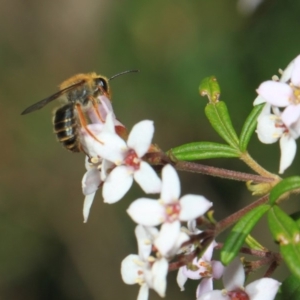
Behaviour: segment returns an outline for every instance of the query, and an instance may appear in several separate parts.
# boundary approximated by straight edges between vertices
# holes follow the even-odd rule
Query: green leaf
[[[245,241],[246,244],[252,249],[261,251],[265,251],[267,249],[261,245],[258,241],[249,234],[246,238]]]
[[[225,144],[222,144],[210,142],[195,142],[193,143],[185,144],[170,150],[172,154],[179,160],[184,160],[188,161],[205,159],[218,158],[222,158],[239,157],[240,155],[239,151]]]
[[[270,205],[262,205],[255,208],[249,212],[242,218],[236,224],[226,239],[221,251],[221,260],[224,265],[228,264],[236,257],[246,238],[256,224],[263,215],[270,209]]]
[[[281,286],[280,289],[280,293],[277,295],[275,299],[277,300],[281,299],[298,300],[300,299],[300,283],[299,278],[294,275],[291,275],[283,281]]]
[[[292,273],[300,279],[300,231],[296,222],[282,210],[278,206],[274,206],[268,213],[268,217],[269,227],[274,238],[280,245],[280,251],[288,267]]]
[[[219,100],[220,92],[220,88],[216,78],[217,77],[212,76],[204,78],[200,84],[199,88],[199,92],[201,96],[208,96],[210,102],[215,102]]]
[[[216,103],[208,103],[206,107],[205,106],[205,111],[206,115],[212,126],[223,139],[231,146],[237,149],[239,148],[239,140],[235,131],[232,125],[232,124],[226,104],[222,101],[220,101]]]
[[[283,194],[296,189],[300,189],[300,177],[298,176],[294,176],[282,180],[271,190],[269,200],[271,205],[275,204],[275,203]]]
[[[263,108],[265,104],[260,104],[262,105],[258,105],[254,106],[254,107],[249,115],[246,120],[242,128],[242,130],[240,136],[240,150],[243,152],[247,150],[247,147],[251,137],[257,125],[257,119]]]

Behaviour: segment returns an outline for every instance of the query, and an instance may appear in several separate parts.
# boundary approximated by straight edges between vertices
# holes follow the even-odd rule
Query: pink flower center
[[[231,300],[250,300],[249,296],[245,292],[241,290],[236,290],[238,291],[232,291],[227,293],[228,297],[230,297]]]
[[[166,221],[171,223],[172,222],[178,219],[179,214],[181,209],[180,203],[181,202],[177,201],[171,204],[167,204],[165,207],[166,217]]]
[[[128,166],[132,167],[134,170],[138,170],[140,166],[140,161],[141,161],[138,157],[136,153],[133,149],[130,149],[127,154],[127,155],[124,160],[124,163]]]

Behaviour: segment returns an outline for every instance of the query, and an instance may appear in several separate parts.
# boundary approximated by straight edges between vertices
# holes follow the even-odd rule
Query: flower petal
[[[139,256],[134,254],[131,254],[124,258],[121,264],[121,274],[122,278],[125,283],[130,285],[135,284],[138,282],[136,281],[137,277],[140,277],[137,275],[141,273],[139,271],[143,268],[139,265],[139,261],[142,265],[143,262],[141,261]]]
[[[185,290],[184,285],[186,282],[188,278],[187,277],[184,273],[183,270],[183,268],[187,268],[185,266],[178,268],[178,271],[176,279],[178,285],[180,289],[180,291],[184,291]]]
[[[213,278],[211,277],[207,278],[203,278],[197,288],[196,292],[196,296],[197,298],[202,295],[208,292],[214,291],[213,290]]]
[[[275,106],[284,107],[289,105],[290,103],[289,99],[294,96],[293,95],[293,91],[291,87],[288,84],[280,82],[270,81],[266,81],[261,84],[257,90],[257,93],[264,98],[268,102]]]
[[[101,181],[100,177],[100,173],[98,169],[95,167],[93,168],[92,168],[85,173],[82,180],[82,187],[83,193],[84,195],[88,195],[96,192],[99,186]]]
[[[140,164],[140,168],[134,172],[134,178],[137,183],[138,183],[145,193],[159,193],[161,190],[161,181],[160,179],[152,167],[147,163],[143,161]]]
[[[141,285],[139,291],[138,295],[137,300],[148,300],[149,294],[149,289],[148,285],[144,283],[144,284]]]
[[[166,281],[166,277],[168,272],[168,263],[166,259],[165,258],[161,258],[154,263],[152,267],[153,283],[153,288],[160,296],[161,297],[165,297],[166,285],[167,285]]]
[[[119,166],[115,168],[114,168],[111,172],[106,179],[104,183],[102,192],[105,204],[106,203],[114,203],[120,200],[126,193],[130,188],[132,184],[133,180],[132,174],[130,174],[127,167],[125,166]]]
[[[232,291],[241,288],[244,284],[245,278],[245,274],[244,269],[242,264],[238,258],[235,258],[225,269],[223,277],[223,281],[225,289],[229,291]]]
[[[203,294],[196,300],[230,300],[230,298],[222,293],[224,292],[220,290],[213,290],[213,291]]]
[[[166,165],[162,170],[162,180],[161,197],[162,201],[167,204],[178,200],[180,195],[180,183],[178,175],[175,169],[170,165]]]
[[[271,114],[267,114],[269,115],[264,115],[259,117],[258,120],[256,133],[257,133],[258,138],[262,143],[269,144],[275,143],[280,138],[284,131],[285,130],[284,126],[277,126],[278,123],[283,125],[279,117],[276,117],[278,116]]]
[[[162,256],[166,256],[171,249],[173,248],[180,233],[180,223],[179,221],[175,221],[171,223],[164,223],[161,227],[160,231],[157,238],[155,239],[154,244],[161,254]]]
[[[88,195],[87,195],[84,200],[83,211],[84,223],[86,223],[88,219],[91,206],[93,202],[96,192],[93,193]]]
[[[281,284],[280,282],[271,278],[262,278],[251,283],[246,286],[245,289],[246,292],[250,298],[250,299],[261,300],[272,300],[274,299]]]
[[[137,240],[138,246],[138,253],[141,258],[146,261],[150,254],[152,249],[152,242],[154,238],[158,233],[158,232],[157,228],[153,227],[146,227],[141,225],[137,225],[135,229],[135,235]]]
[[[144,120],[136,124],[132,129],[128,137],[127,144],[130,148],[134,149],[138,156],[139,157],[140,157],[144,156],[147,152],[151,144],[152,139],[154,132],[154,128],[153,121],[148,120]]]
[[[165,214],[165,210],[163,206],[160,204],[158,200],[154,200],[146,198],[140,198],[131,203],[131,204],[127,210],[127,212],[134,221],[139,224],[146,226],[156,226],[160,224],[164,219]]]
[[[296,153],[297,147],[296,141],[289,135],[286,134],[281,137],[280,142],[281,156],[280,161],[279,174],[282,174],[292,163],[294,159]]]
[[[288,127],[289,127],[294,123],[300,118],[300,106],[299,104],[295,105],[291,104],[285,108],[281,115],[281,118],[284,124]]]
[[[208,201],[205,197],[196,195],[193,195],[189,194],[191,195],[186,195],[181,198],[180,201],[181,211],[180,209],[179,219],[182,221],[187,221],[195,219],[200,216],[204,214],[212,205],[212,202]]]
[[[215,279],[220,279],[223,275],[225,269],[223,265],[220,261],[211,261],[213,277]]]
[[[112,134],[107,132],[103,132],[98,136],[99,140],[103,143],[98,142],[93,144],[93,149],[97,154],[97,156],[101,157],[110,161],[117,165],[121,164],[124,158],[127,148],[125,141],[116,134]]]
[[[295,58],[294,62],[294,66],[292,71],[291,80],[291,81],[295,86],[300,87],[300,55],[299,55]]]
[[[214,239],[206,249],[202,256],[202,259],[206,261],[211,261],[212,255],[213,255],[214,247],[218,244],[215,241]]]

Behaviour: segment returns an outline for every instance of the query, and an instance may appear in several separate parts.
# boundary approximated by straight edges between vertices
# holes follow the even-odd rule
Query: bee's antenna
[[[109,81],[110,81],[115,78],[121,75],[134,72],[139,72],[139,70],[126,70],[128,71],[124,71],[115,75],[113,75],[110,79],[109,77]]]

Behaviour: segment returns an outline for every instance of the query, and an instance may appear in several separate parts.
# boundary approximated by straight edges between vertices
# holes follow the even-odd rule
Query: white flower
[[[191,265],[192,266],[184,266],[179,268],[177,276],[177,282],[182,292],[184,289],[184,285],[188,278],[195,280],[201,280],[197,288],[196,297],[198,297],[203,294],[209,291],[213,291],[213,279],[219,279],[223,275],[224,267],[221,262],[217,261],[211,261],[214,248],[217,242],[213,241],[208,247],[204,253],[200,258],[195,257]]]
[[[253,103],[255,105],[267,102],[258,119],[257,134],[261,142],[266,143],[273,143],[279,140],[280,142],[281,155],[279,171],[282,174],[292,163],[296,153],[297,146],[295,141],[300,135],[300,55],[294,59],[282,73],[280,80],[267,81],[262,83],[257,90],[258,96]],[[283,111],[279,108],[284,108]],[[273,113],[270,112],[272,108]]]
[[[263,278],[255,281],[251,283],[244,287],[245,273],[242,265],[239,259],[235,259],[231,264],[226,267],[224,272],[223,279],[223,283],[225,287],[225,290],[214,290],[201,295],[197,300],[225,300],[238,299],[261,300],[273,300],[277,293],[279,286],[282,284],[276,280],[269,278]]]
[[[85,164],[87,171],[84,175],[82,181],[82,187],[83,193],[85,196],[83,208],[83,211],[84,223],[86,223],[88,218],[91,206],[93,202],[93,200],[97,190],[101,183],[100,173],[99,169],[101,166],[101,160],[97,161],[94,160],[94,163],[89,162],[89,158],[87,157],[86,156],[85,163]]]
[[[111,162],[116,166],[109,174],[105,180],[103,187],[103,194],[104,202],[109,203],[114,203],[120,200],[130,188],[134,179],[146,193],[156,193],[160,192],[161,185],[161,181],[150,165],[141,159],[147,152],[150,146],[154,131],[153,121],[146,120],[140,122],[134,126],[129,135],[127,143],[116,134],[111,132],[112,126],[109,126],[110,129],[102,131],[96,138],[102,142],[94,143],[92,149],[98,157],[101,157]],[[106,123],[113,124],[112,115],[108,113]]]
[[[196,218],[202,215],[211,207],[212,203],[210,202],[202,196],[194,195],[187,195],[179,199],[180,193],[180,185],[179,178],[174,168],[170,165],[166,165],[162,171],[162,185],[160,199],[156,200],[145,198],[138,199],[131,204],[128,209],[127,212],[136,223],[146,226],[156,226],[163,223],[159,233],[155,240],[154,244],[163,256],[167,256],[174,252],[173,247],[177,248],[177,242],[181,233],[180,229],[181,221],[188,221]]]
[[[148,300],[149,288],[154,289],[161,297],[165,297],[166,285],[166,278],[168,271],[168,261],[164,258],[156,259],[150,255],[152,246],[152,238],[156,233],[157,229],[148,227],[148,228],[138,225],[135,230],[135,234],[138,242],[139,255],[133,254],[128,255],[121,263],[121,273],[123,281],[127,284],[139,284],[140,288],[137,300]]]
[[[281,118],[284,124],[289,127],[294,123],[298,121],[300,117],[300,54],[292,61],[283,73],[280,81],[267,81],[262,83],[257,90],[257,93],[268,103],[274,106],[279,107],[286,107],[282,113]]]
[[[286,126],[281,119],[281,112],[275,107],[273,107],[273,113],[271,113],[271,105],[268,103],[266,103],[257,121],[257,132],[259,140],[264,143],[269,144],[274,143],[280,139],[280,144],[281,156],[280,160],[279,173],[282,174],[291,164],[296,154],[297,145],[295,140],[298,136],[297,131],[297,126],[295,126],[289,130]],[[299,123],[300,126],[300,120]]]

